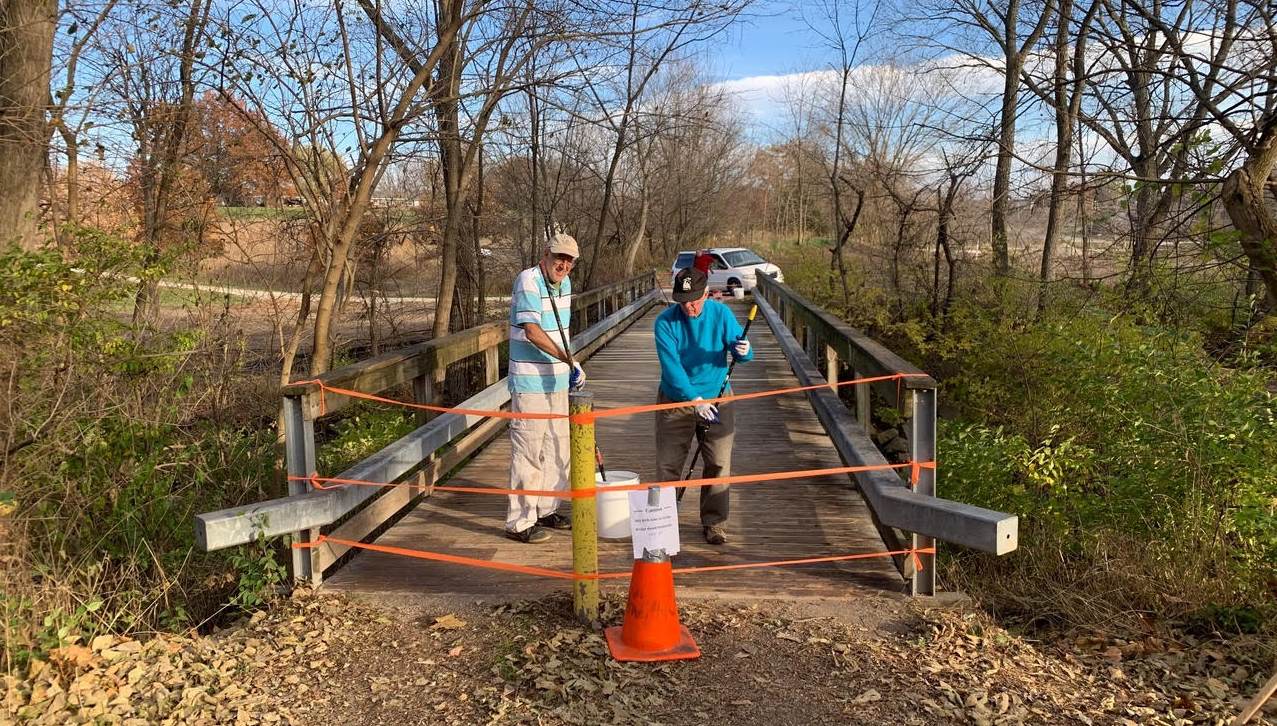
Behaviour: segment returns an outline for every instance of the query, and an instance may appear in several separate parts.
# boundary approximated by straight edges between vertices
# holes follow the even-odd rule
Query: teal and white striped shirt
[[[515,278],[511,298],[508,386],[512,393],[538,393],[567,391],[570,370],[568,365],[550,356],[528,341],[523,324],[534,323],[540,326],[556,345],[562,345],[559,329],[551,303],[551,293],[570,345],[570,324],[572,293],[570,278],[566,278],[555,288],[549,288],[539,265],[520,272]]]

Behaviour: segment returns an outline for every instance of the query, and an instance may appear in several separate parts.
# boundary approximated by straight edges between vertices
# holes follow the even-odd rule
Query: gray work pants
[[[656,411],[655,432],[659,481],[682,480],[688,453],[696,447],[695,428],[700,419],[692,405],[685,407]],[[719,405],[720,423],[709,425],[701,457],[703,478],[730,476],[732,447],[734,439],[734,408],[731,404]],[[699,487],[701,526],[721,525],[728,519],[730,500],[730,484]],[[658,397],[658,403],[669,402],[662,392]]]

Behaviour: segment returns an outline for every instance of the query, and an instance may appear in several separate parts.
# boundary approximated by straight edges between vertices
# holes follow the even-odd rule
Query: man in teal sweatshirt
[[[688,402],[689,406],[657,411],[655,423],[658,479],[664,481],[681,479],[682,467],[692,446],[698,423],[707,425],[703,451],[703,478],[730,476],[732,447],[734,438],[734,407],[729,404],[718,406],[700,401],[715,398],[726,379],[729,355],[739,362],[749,361],[754,356],[749,341],[743,338],[743,329],[727,306],[708,298],[708,282],[706,273],[694,267],[680,271],[674,280],[674,304],[657,317],[654,334],[661,372],[658,402]],[[720,545],[727,541],[724,525],[729,515],[730,488],[727,484],[700,488],[700,515],[705,539],[709,544]]]

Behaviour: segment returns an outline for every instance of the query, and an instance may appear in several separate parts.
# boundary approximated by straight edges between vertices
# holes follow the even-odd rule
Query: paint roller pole
[[[705,438],[711,424],[702,421],[697,423],[695,434],[697,441],[697,447],[683,480],[690,479],[696,464],[702,453],[705,443]],[[737,361],[733,355],[724,379],[716,398],[724,397],[732,373]],[[756,316],[758,309],[757,305],[752,305],[740,339],[745,339]],[[677,491],[676,499],[680,501],[687,488],[681,486]]]
[[[573,571],[577,577],[572,584],[575,618],[582,623],[596,623],[599,619],[599,581],[591,577],[597,574],[597,519],[595,495],[574,496],[572,500],[572,537]],[[572,392],[569,397],[570,427],[570,482],[573,493],[594,490],[596,486],[593,453],[595,449],[595,429],[593,421],[578,422],[580,414],[590,414],[593,409],[593,398],[590,392]]]

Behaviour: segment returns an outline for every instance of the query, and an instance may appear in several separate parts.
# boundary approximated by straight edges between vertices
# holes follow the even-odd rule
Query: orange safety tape
[[[622,579],[630,577],[632,572],[609,572],[579,575],[572,572],[498,561],[493,561],[378,544],[360,542],[322,535],[314,541],[293,543],[292,547],[296,549],[309,549],[328,542],[348,547],[427,560],[564,580],[599,580]],[[727,570],[747,569],[774,566],[784,566],[908,555],[914,559],[915,565],[921,572],[923,566],[919,554],[936,554],[935,547],[923,548],[763,562],[680,568],[673,569],[674,575]]]
[[[498,487],[480,487],[437,485],[430,487],[435,491],[481,494],[554,497],[563,499],[586,498],[594,496],[600,492],[644,491],[654,487],[678,488],[682,487],[693,488],[723,484],[740,485],[813,477],[910,468],[914,470],[937,468],[933,461],[892,464],[850,466],[769,473],[762,473],[620,485],[601,487],[592,487],[576,490],[515,489]],[[387,487],[407,486],[420,487],[412,482],[390,483],[312,475],[308,476],[289,475],[288,481],[307,481],[320,490],[332,488],[323,484]]]
[[[602,409],[575,415],[551,413],[526,413],[501,410],[472,409],[438,406],[398,400],[354,390],[331,386],[318,379],[295,381],[290,385],[316,385],[320,391],[320,415],[326,415],[326,393],[330,391],[348,397],[436,412],[510,419],[539,419],[544,420],[567,419],[573,423],[588,424],[597,419],[633,415],[641,413],[689,407],[692,402],[673,402]],[[735,394],[702,400],[701,403],[723,403],[782,395],[826,388],[865,384],[891,380],[898,380],[898,397],[905,377],[926,377],[926,373],[895,373],[887,375],[854,379],[833,384],[821,384],[784,388],[744,394]]]
[[[700,400],[700,404],[733,402],[829,388],[872,383],[891,380],[899,380],[898,386],[902,386],[904,377],[927,377],[926,373],[895,373],[887,375],[854,379],[833,384],[828,383],[784,388],[743,394],[735,394]],[[597,419],[631,415],[641,413],[689,407],[692,402],[668,402],[667,403],[640,405],[597,410],[587,413],[570,415],[569,420],[573,423],[590,423]]]
[[[910,472],[910,488],[916,487],[920,478],[921,470],[923,469],[936,470],[936,461],[927,461],[923,462],[912,460],[909,462]]]

